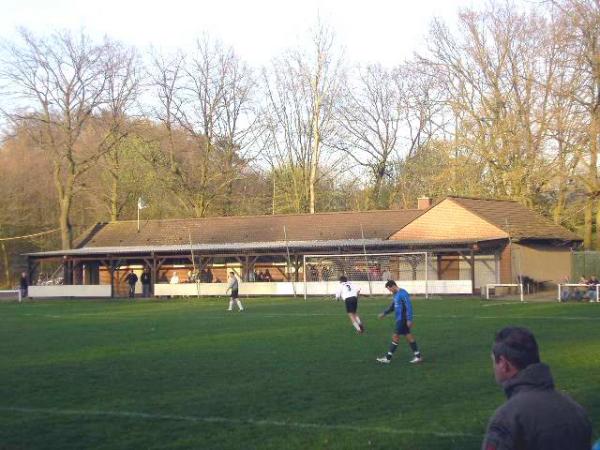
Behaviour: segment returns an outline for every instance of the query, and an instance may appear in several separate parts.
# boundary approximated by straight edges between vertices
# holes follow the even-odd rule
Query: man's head
[[[385,285],[385,286],[389,292],[394,293],[398,292],[399,288],[394,280],[388,280]]]
[[[494,344],[492,348],[492,355],[495,378],[498,383],[506,381],[528,366],[540,362],[538,346],[534,336],[528,329],[520,327],[505,327],[496,334]]]
[[[340,276],[339,281],[341,283],[347,282],[348,280],[346,276]]]
[[[232,271],[230,272],[229,273],[230,278],[231,277],[235,277],[235,273]]]

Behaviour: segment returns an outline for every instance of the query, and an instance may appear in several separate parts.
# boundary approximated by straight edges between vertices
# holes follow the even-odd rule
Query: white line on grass
[[[370,432],[403,435],[432,435],[438,437],[477,437],[477,434],[440,431],[424,431],[383,427],[364,427],[352,425],[335,425],[255,419],[237,419],[218,417],[206,417],[163,414],[154,414],[138,412],[124,411],[81,410],[46,408],[7,407],[0,407],[0,411],[31,414],[61,415],[68,416],[97,416],[144,419],[149,420],[162,420],[181,421],[197,423],[208,423],[261,426],[266,427],[284,427],[302,429],[312,429],[338,431]]]
[[[494,302],[496,303],[492,303],[481,305],[484,307],[500,306],[505,305],[510,305],[525,304],[529,302],[497,302],[499,303]]]
[[[509,318],[512,320],[518,320],[522,319],[533,320],[553,320],[560,321],[564,320],[581,321],[596,321],[600,320],[600,317],[579,317],[573,316],[569,317],[563,316],[516,316]],[[507,316],[475,316],[474,319],[507,319]]]

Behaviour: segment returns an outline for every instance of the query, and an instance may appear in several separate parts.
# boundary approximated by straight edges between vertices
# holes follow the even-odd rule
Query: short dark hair
[[[502,329],[496,333],[495,340],[492,350],[495,360],[498,361],[501,355],[518,369],[521,370],[532,364],[540,362],[539,351],[537,343],[533,334],[527,328],[510,326]]]
[[[393,280],[388,280],[385,285],[386,288],[389,288],[395,286],[397,287],[397,285],[395,281]]]
[[[339,281],[340,282],[347,282],[348,280],[346,276],[340,276]]]

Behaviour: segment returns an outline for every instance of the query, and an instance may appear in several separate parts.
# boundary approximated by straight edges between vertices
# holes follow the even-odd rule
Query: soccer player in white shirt
[[[336,293],[336,299],[343,299],[345,304],[346,310],[349,318],[353,326],[360,335],[364,332],[364,327],[360,318],[357,314],[358,300],[360,289],[357,289],[352,283],[348,282],[347,277],[341,276],[339,279],[340,284],[337,292]]]

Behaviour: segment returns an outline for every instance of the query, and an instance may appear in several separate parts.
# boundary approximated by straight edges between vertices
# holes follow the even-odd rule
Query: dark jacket
[[[134,285],[137,283],[138,279],[137,275],[134,273],[132,272],[128,274],[125,279],[129,285]]]
[[[141,276],[141,283],[144,285],[149,285],[151,282],[151,277],[149,273],[144,272]]]
[[[502,385],[508,399],[506,403],[497,409],[490,421],[482,447],[483,450],[581,450],[589,450],[591,445],[591,424],[583,408],[568,396],[555,390],[552,376],[549,367],[541,362],[528,366]]]

